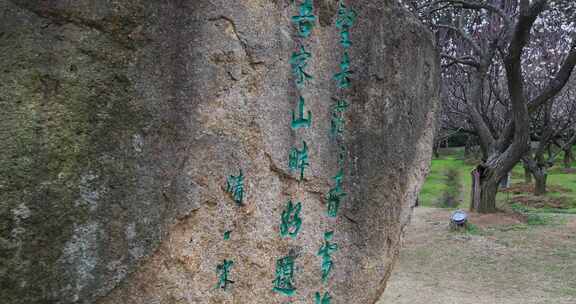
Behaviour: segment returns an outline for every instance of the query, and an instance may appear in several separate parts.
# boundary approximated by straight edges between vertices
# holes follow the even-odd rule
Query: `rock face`
[[[315,1],[315,13],[320,17],[307,43],[312,57],[306,70],[315,77],[303,90],[295,86],[288,61],[296,47],[296,31],[290,20],[298,8],[289,0],[208,0],[130,1],[0,0],[0,292],[3,303],[97,303],[101,304],[158,303],[314,303],[314,292],[329,292],[333,303],[374,303],[382,293],[398,252],[403,227],[407,222],[429,162],[439,86],[439,69],[430,34],[390,0],[348,0],[359,14],[351,35],[354,44],[349,51],[354,73],[343,139],[346,148],[344,189],[348,193],[336,218],[326,217],[326,195],[336,174],[338,149],[330,135],[330,108],[336,87],[332,78],[343,55],[335,25],[336,1]],[[291,298],[272,291],[277,260],[290,254],[295,256],[295,294]],[[282,213],[288,200],[302,203],[302,226],[297,238],[281,238],[279,228]],[[325,231],[334,231],[333,240],[340,247],[333,254],[334,267],[326,285],[321,282],[321,257],[317,256]],[[304,140],[309,144],[310,165],[302,182],[288,168],[288,152]],[[290,129],[290,112],[296,108],[300,92],[306,99],[306,108],[314,113],[311,129]],[[226,190],[226,177],[237,173],[243,169],[246,193],[243,206],[237,206]],[[226,290],[215,288],[219,278],[215,268],[226,259],[234,261],[228,278],[235,282]],[[231,231],[229,241],[222,238],[225,231]]]

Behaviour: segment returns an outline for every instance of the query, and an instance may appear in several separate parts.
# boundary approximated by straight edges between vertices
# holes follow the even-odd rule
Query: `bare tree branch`
[[[534,99],[530,101],[528,106],[529,110],[533,111],[551,99],[562,90],[562,89],[569,80],[576,65],[576,37],[574,37],[571,46],[570,51],[568,55],[554,79],[552,79],[548,85],[541,94]]]
[[[519,19],[514,30],[512,40],[508,48],[507,54],[504,58],[509,93],[512,107],[513,119],[506,129],[505,133],[499,142],[499,147],[507,147],[511,154],[524,153],[517,148],[526,144],[520,141],[528,141],[527,137],[529,130],[529,116],[526,99],[524,95],[524,81],[522,71],[522,63],[521,58],[523,51],[529,40],[532,27],[537,17],[543,10],[544,10],[547,0],[534,0],[531,6],[529,0],[520,0],[520,14]]]
[[[571,50],[554,79],[550,82],[545,90],[528,104],[529,113],[533,113],[540,107],[557,95],[565,85],[570,78],[576,64],[576,38],[574,38],[571,46]],[[505,146],[512,138],[514,134],[514,126],[512,122],[507,125],[499,143],[500,146]]]
[[[442,67],[448,67],[456,63],[471,66],[477,68],[479,67],[480,63],[470,56],[456,57],[446,54],[441,54],[441,58],[444,58],[449,60],[452,62]]]
[[[474,40],[471,36],[462,29],[451,25],[443,24],[435,24],[434,26],[438,28],[442,28],[450,30],[458,34],[466,41],[470,44],[473,49],[479,56],[483,56],[483,52],[479,45]]]
[[[512,27],[512,20],[508,14],[498,7],[485,2],[474,1],[458,0],[438,0],[431,5],[433,5],[446,3],[451,4],[454,6],[455,4],[464,9],[480,10],[483,9],[493,12],[497,14],[501,17],[504,22],[505,29],[508,29]]]

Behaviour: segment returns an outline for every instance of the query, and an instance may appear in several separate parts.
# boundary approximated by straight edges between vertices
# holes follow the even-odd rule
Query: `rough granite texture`
[[[289,127],[290,111],[296,107],[298,92],[291,75],[288,60],[295,47],[295,31],[289,19],[297,11],[291,0],[98,0],[0,0],[0,303],[12,304],[98,303],[103,304],[274,303],[312,303],[315,291],[330,291],[332,304],[376,302],[384,289],[399,250],[402,231],[428,167],[439,91],[439,68],[430,33],[390,0],[349,0],[360,16],[352,32],[351,62],[355,72],[344,141],[348,151],[344,186],[348,194],[336,219],[327,218],[325,197],[336,169],[336,145],[329,137],[329,108],[336,84],[331,80],[342,55],[334,22],[336,1],[315,1],[320,20],[308,41],[313,57],[308,70],[315,78],[302,92],[315,118],[311,129],[294,131]],[[296,294],[292,299],[271,292],[276,260],[291,251],[296,253]],[[289,198],[303,203],[303,228],[296,240],[279,238],[280,214]],[[334,240],[341,248],[334,254],[335,268],[327,285],[320,283],[320,257],[316,256],[324,231],[335,230]],[[288,150],[304,139],[309,143],[311,165],[302,184],[288,171]],[[235,173],[243,167],[247,189],[244,207],[238,207],[224,190],[226,176]],[[226,259],[235,260],[229,277],[235,282],[227,292],[217,288],[216,266]],[[232,230],[230,241],[223,241],[223,232]]]

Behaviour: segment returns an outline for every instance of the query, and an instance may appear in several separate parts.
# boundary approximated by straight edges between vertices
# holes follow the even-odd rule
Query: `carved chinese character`
[[[222,264],[218,265],[216,269],[219,279],[219,281],[217,287],[226,290],[228,286],[228,284],[233,284],[234,282],[228,279],[229,275],[230,269],[234,263],[233,261],[228,260],[224,260]]]
[[[334,74],[334,78],[337,82],[337,86],[342,89],[349,88],[351,83],[350,77],[353,72],[350,69],[350,63],[349,56],[347,52],[345,52],[343,56],[343,58],[340,64],[340,69],[341,69],[340,73]]]
[[[296,84],[300,87],[304,85],[306,81],[314,78],[305,71],[308,64],[308,61],[311,57],[311,53],[305,50],[304,46],[301,47],[299,52],[293,52],[290,61],[291,66],[293,75],[294,75]]]
[[[338,164],[340,168],[342,168],[344,164],[346,156],[347,150],[346,152],[346,147],[344,144],[340,144],[339,146],[339,150],[340,150],[338,154]]]
[[[295,147],[292,148],[289,155],[289,167],[291,171],[300,170],[300,180],[304,180],[304,170],[309,167],[308,156],[308,149],[307,145],[305,141],[303,141],[303,148],[300,150]]]
[[[226,191],[232,194],[232,196],[234,200],[238,205],[242,205],[243,198],[244,194],[244,178],[242,170],[241,169],[238,176],[234,176],[232,175],[227,178],[227,184]]]
[[[322,274],[322,280],[325,284],[329,277],[329,275],[333,267],[333,263],[331,254],[338,250],[338,245],[330,242],[333,236],[333,232],[331,231],[325,233],[324,238],[324,244],[320,249],[317,254],[318,256],[322,257],[322,262],[321,266]]]
[[[346,100],[337,100],[336,106],[335,104],[331,112],[331,135],[334,137],[342,135],[344,131],[344,121],[343,112],[348,108],[348,104]]]
[[[341,45],[345,48],[349,48],[352,44],[350,37],[350,32],[348,28],[347,28],[340,30],[340,41]]]
[[[295,206],[290,199],[285,209],[282,213],[280,229],[280,233],[282,237],[290,236],[291,238],[295,238],[300,230],[302,224],[302,220],[300,217],[300,212],[302,208],[300,201]]]
[[[331,302],[331,296],[326,292],[323,297],[321,296],[320,292],[316,292],[315,295],[315,304],[330,304]]]
[[[339,1],[339,5],[337,13],[336,27],[339,29],[349,29],[353,26],[355,22],[357,17],[357,13],[352,9],[348,9],[344,3],[344,1]]]
[[[349,105],[347,101],[343,99],[342,100],[332,99],[336,101],[336,103],[333,107],[332,112],[335,113],[342,113],[348,109]]]
[[[295,258],[292,256],[287,256],[277,260],[276,265],[276,269],[275,273],[276,277],[272,284],[274,284],[273,291],[283,294],[287,296],[292,296],[295,292],[296,289],[294,285],[294,272]]]
[[[340,34],[341,38],[340,41],[341,45],[345,48],[349,48],[352,44],[350,37],[350,29],[354,24],[356,20],[357,14],[353,9],[348,9],[345,5],[343,1],[340,1],[338,10],[337,14],[336,27],[340,30]]]
[[[315,25],[316,17],[313,13],[313,9],[314,9],[312,0],[305,0],[300,4],[299,11],[299,15],[292,17],[292,22],[296,24],[298,29],[299,35],[300,37],[305,38],[309,37],[314,26]]]
[[[333,112],[331,116],[331,124],[330,133],[332,137],[334,137],[342,135],[344,131],[344,118],[340,115],[337,114]]]
[[[292,118],[291,127],[294,129],[302,128],[306,128],[310,127],[311,123],[312,117],[311,111],[308,111],[308,118],[305,117],[304,109],[305,103],[304,97],[300,97],[300,99],[298,107],[298,114],[295,113],[295,111],[292,111]]]
[[[343,171],[344,170],[340,169],[337,175],[333,177],[335,184],[329,191],[326,197],[328,204],[328,212],[327,212],[330,217],[336,217],[339,209],[340,203],[342,198],[346,196],[346,194],[342,188]]]

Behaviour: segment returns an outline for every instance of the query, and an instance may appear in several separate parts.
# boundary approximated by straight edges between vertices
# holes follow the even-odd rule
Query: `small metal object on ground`
[[[467,213],[461,210],[456,210],[458,211],[453,212],[450,218],[450,227],[454,229],[457,228],[462,228],[466,225],[468,217]]]

